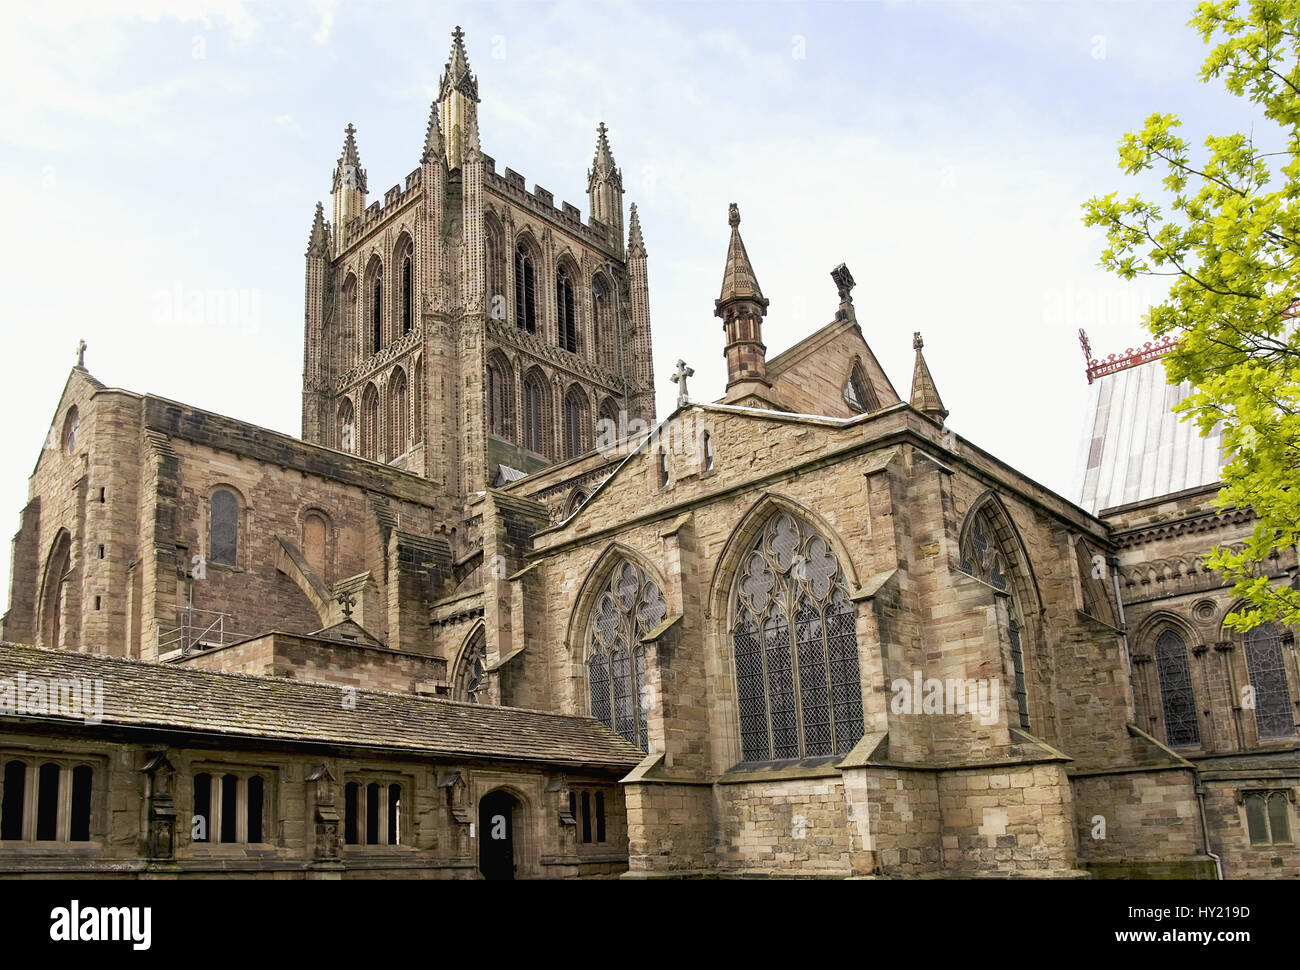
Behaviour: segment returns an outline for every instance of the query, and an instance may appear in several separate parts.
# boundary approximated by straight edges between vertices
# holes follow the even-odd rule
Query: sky
[[[496,161],[589,213],[585,178],[602,120],[646,238],[659,414],[671,412],[677,388],[668,380],[678,357],[693,365],[692,397],[715,400],[725,388],[722,324],[713,316],[728,240],[728,203],[739,203],[746,245],[769,307],[764,329],[769,358],[831,320],[838,302],[829,270],[845,261],[856,279],[855,305],[863,333],[903,398],[911,385],[913,331],[923,332],[927,359],[955,432],[1070,498],[1087,394],[1079,328],[1102,356],[1143,342],[1142,313],[1164,290],[1157,281],[1120,282],[1098,266],[1102,234],[1081,224],[1082,202],[1094,195],[1140,188],[1117,169],[1117,141],[1155,111],[1178,113],[1192,142],[1257,124],[1251,106],[1198,79],[1207,48],[1188,26],[1192,2],[961,2],[345,3],[334,0],[75,0],[7,3],[0,16],[0,173],[8,229],[0,237],[0,324],[6,368],[0,390],[1,517],[14,530],[79,339],[87,341],[86,366],[103,384],[160,395],[295,435],[300,432],[304,253],[316,201],[326,203],[345,125],[353,122],[373,201],[417,168],[429,111],[458,24],[479,83],[481,145]],[[8,591],[10,558],[0,556],[0,584]],[[197,293],[214,312],[186,312]]]

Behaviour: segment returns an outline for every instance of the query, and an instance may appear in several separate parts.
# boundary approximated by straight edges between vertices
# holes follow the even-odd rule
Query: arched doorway
[[[517,799],[505,791],[496,790],[483,797],[480,802],[478,829],[479,845],[479,871],[486,880],[514,880],[517,867],[516,829],[522,818],[522,807]]]

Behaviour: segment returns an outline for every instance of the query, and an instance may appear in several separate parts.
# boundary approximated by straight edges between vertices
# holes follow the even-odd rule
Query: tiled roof
[[[494,483],[494,487],[498,487],[518,481],[528,476],[526,472],[503,464],[498,466],[498,471]]]
[[[1222,466],[1221,439],[1218,430],[1202,438],[1196,424],[1173,412],[1173,407],[1191,393],[1191,385],[1167,385],[1165,367],[1159,359],[1096,377],[1090,387],[1090,399],[1075,480],[1075,498],[1082,507],[1095,514],[1101,510],[1218,483]]]
[[[218,734],[233,739],[256,739],[389,749],[410,754],[629,768],[642,761],[644,754],[591,718],[364,690],[345,692],[341,687],[269,677],[212,672],[59,650],[0,644],[0,679],[67,678],[103,681],[103,725]],[[344,699],[356,700],[354,706],[344,707]],[[81,716],[67,718],[81,724]]]

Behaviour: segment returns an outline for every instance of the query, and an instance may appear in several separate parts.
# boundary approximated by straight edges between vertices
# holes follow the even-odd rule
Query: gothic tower
[[[596,151],[588,173],[589,218],[507,167],[502,172],[482,149],[478,124],[479,89],[458,27],[426,123],[418,169],[370,204],[353,125],[349,124],[332,180],[332,223],[318,210],[307,253],[303,399],[303,438],[418,474],[437,484],[445,497],[449,534],[478,491],[592,451],[600,421],[654,420],[654,391],[645,244],[634,205],[625,225],[622,180],[604,123],[597,128]]]

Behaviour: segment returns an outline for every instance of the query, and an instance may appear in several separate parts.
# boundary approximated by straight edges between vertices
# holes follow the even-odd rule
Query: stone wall
[[[445,696],[448,692],[448,661],[442,658],[398,652],[363,644],[273,633],[234,645],[191,653],[178,663],[184,666],[221,672],[286,677],[291,679],[338,684],[362,689]]]

